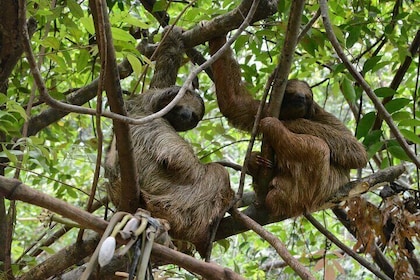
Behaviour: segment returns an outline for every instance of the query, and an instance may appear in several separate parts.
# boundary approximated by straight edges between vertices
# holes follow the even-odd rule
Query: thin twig
[[[298,36],[298,37],[297,41],[300,42],[301,40],[311,28],[316,21],[317,21],[321,14],[321,12],[319,8],[311,20],[304,26],[302,30]]]
[[[268,80],[265,87],[264,93],[259,106],[257,112],[251,133],[251,137],[249,142],[245,156],[243,166],[242,164],[241,171],[239,185],[236,197],[238,201],[242,199],[245,181],[245,177],[247,173],[247,166],[250,159],[253,147],[258,131],[259,124],[261,119],[264,108],[266,104],[266,100],[270,91],[274,77],[274,75],[271,75]]]

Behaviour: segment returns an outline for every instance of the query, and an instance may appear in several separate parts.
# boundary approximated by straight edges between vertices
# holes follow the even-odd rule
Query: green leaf
[[[80,22],[87,31],[91,34],[95,34],[95,30],[93,20],[91,16],[87,17],[84,17],[80,19]]]
[[[129,32],[119,28],[113,27],[111,27],[112,35],[115,40],[125,41],[126,42],[134,42],[136,41],[134,37],[130,34],[129,33]]]
[[[334,33],[339,41],[344,43],[345,42],[344,35],[342,31],[339,27],[334,25],[333,28]]]
[[[19,150],[8,150],[5,145],[1,145],[3,146],[3,152],[0,153],[0,157],[2,157],[6,156],[12,163],[17,164],[18,160],[17,156],[19,156],[23,155],[23,152]]]
[[[304,36],[300,43],[305,50],[311,55],[314,57],[316,57],[316,51],[318,47],[318,45],[313,39],[308,36]]]
[[[345,76],[344,77],[341,84],[341,90],[343,94],[347,101],[354,103],[356,99],[356,96],[354,87],[352,81]]]
[[[137,57],[130,53],[127,54],[127,59],[132,67],[134,72],[137,75],[135,76],[140,76],[142,71],[142,65],[140,61]]]
[[[420,144],[420,139],[418,135],[412,131],[405,129],[400,129],[400,131],[406,139],[407,139],[413,142],[413,143]]]
[[[8,98],[5,94],[1,93],[0,94],[0,105],[5,104],[8,99]]]
[[[376,130],[374,131],[369,131],[369,132],[365,137],[363,141],[364,145],[367,146],[373,145],[376,143],[380,142],[382,143],[381,139],[382,135],[382,131],[380,130]]]
[[[378,63],[372,68],[372,72],[382,71],[385,67],[386,66],[393,63],[392,61],[383,61]]]
[[[85,49],[81,49],[78,56],[77,55],[76,62],[76,66],[77,72],[80,72],[88,65],[90,57],[90,53]]]
[[[381,60],[382,56],[375,56],[366,60],[363,67],[363,73],[365,73],[365,74],[369,71]]]
[[[230,243],[228,239],[220,239],[222,240],[218,240],[217,243],[219,245],[224,249],[224,253],[225,252],[229,249],[230,245]]]
[[[411,101],[410,99],[402,98],[397,98],[399,99],[394,99],[385,104],[385,107],[390,114],[391,112],[391,114],[397,111],[402,109],[410,103]]]
[[[392,118],[393,120],[398,122],[399,121],[410,119],[412,119],[412,114],[410,112],[406,111],[399,111],[397,112],[392,114]]]
[[[11,102],[8,102],[8,108],[9,112],[15,112],[19,114],[25,121],[26,119],[27,121],[28,117],[25,110],[17,103],[13,101],[9,101]]]
[[[346,40],[346,46],[347,48],[351,48],[358,40],[360,36],[361,30],[361,26],[354,26],[349,29],[349,34]]]
[[[152,26],[148,23],[143,21],[143,20],[130,15],[129,15],[124,19],[126,23],[143,29],[148,29]]]
[[[51,53],[47,55],[49,56],[48,57],[52,60],[57,63],[57,65],[63,69],[64,71],[64,69],[68,69],[66,62],[62,57],[56,54]]]
[[[359,122],[357,129],[356,137],[359,139],[366,136],[371,128],[373,124],[376,117],[376,112],[370,112],[366,114],[363,117]]]
[[[40,249],[41,249],[50,255],[54,255],[55,254],[55,250],[52,248],[45,246],[41,246]]]
[[[78,18],[82,18],[84,15],[83,11],[80,5],[74,0],[67,0],[67,5],[74,17]]]
[[[151,11],[155,12],[160,11],[164,11],[166,9],[167,5],[167,1],[165,0],[158,0],[153,6],[153,10]]]
[[[73,198],[78,198],[78,196],[74,189],[70,187],[67,187],[65,188],[68,195]]]
[[[378,142],[376,143],[375,143],[369,146],[367,150],[368,158],[372,158],[378,151],[380,151],[383,145],[383,143],[382,142]]]
[[[248,43],[249,37],[249,36],[244,35],[240,35],[234,43],[233,47],[236,51],[240,50]]]
[[[395,146],[388,147],[388,149],[387,149],[390,153],[393,156],[399,159],[407,161],[411,161],[411,160],[405,152],[400,146],[395,145]]]
[[[388,87],[382,87],[374,90],[375,94],[379,97],[386,97],[396,95],[397,93],[396,91]]]
[[[53,37],[47,37],[40,42],[43,46],[48,48],[49,47],[53,49],[58,50],[60,47],[60,42],[57,38]]]
[[[415,127],[420,126],[420,120],[418,119],[405,119],[401,120],[398,124],[398,126],[404,126]]]

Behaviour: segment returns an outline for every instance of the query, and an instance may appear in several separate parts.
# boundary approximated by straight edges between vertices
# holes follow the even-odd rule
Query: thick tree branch
[[[46,279],[65,270],[66,269],[78,263],[82,259],[90,255],[95,249],[99,241],[99,237],[97,235],[96,238],[91,238],[64,248],[40,264],[34,267],[18,279],[21,280],[27,280]]]
[[[375,189],[381,186],[386,182],[392,182],[405,171],[405,167],[402,165],[397,165],[377,172],[371,175],[361,179],[347,183],[348,184],[343,185],[331,199],[318,209],[313,212],[337,206],[340,202],[352,197],[356,196]],[[249,230],[241,222],[236,220],[232,217],[226,217],[221,221],[215,240],[219,240]],[[290,218],[285,216],[273,217],[266,210],[258,208],[258,209],[253,205],[250,206],[242,212],[258,223],[264,225],[281,221]]]
[[[19,200],[50,210],[74,221],[81,225],[83,227],[92,229],[100,233],[106,228],[107,222],[102,219],[82,210],[59,199],[54,198],[27,186],[15,179],[10,179],[0,175],[0,195],[5,197],[10,200]]]
[[[10,179],[0,175],[0,195],[10,200],[18,200],[47,209],[72,220],[76,222],[85,228],[94,230],[98,233],[103,233],[107,226],[108,222],[87,212],[56,198],[47,195],[31,188],[27,186],[15,179]],[[217,265],[207,263],[197,260],[192,257],[173,250],[160,245],[154,244],[152,254],[168,263],[172,263],[196,273],[204,276],[208,279],[244,279],[229,269],[223,268]],[[30,277],[22,279],[45,279],[59,272],[63,269],[60,264],[60,270],[53,269],[58,257],[55,255],[41,265],[43,273],[43,277],[35,278]],[[34,268],[30,275],[38,275],[39,269]],[[74,259],[72,263],[65,262],[68,265],[72,265],[81,259]],[[45,271],[45,267],[52,268],[48,271]],[[78,245],[74,245],[76,254]],[[73,250],[62,249],[68,252]],[[64,254],[64,258],[70,257]]]
[[[110,24],[105,1],[99,0],[90,0],[89,5],[92,11],[101,59],[104,63],[105,69],[105,74],[103,78],[104,83],[104,87],[106,91],[111,111],[121,115],[127,115],[124,104],[115,54]],[[134,213],[139,206],[140,191],[137,182],[137,177],[135,173],[135,163],[132,151],[132,147],[130,129],[128,124],[113,120],[114,132],[115,136],[120,167],[121,179],[121,201],[125,202],[120,204],[120,211]],[[144,200],[142,202],[143,208],[145,205]]]
[[[206,42],[210,39],[216,37],[223,36],[230,31],[238,28],[244,20],[252,4],[253,0],[243,0],[239,6],[230,12],[216,17],[210,21],[199,24],[183,33],[183,41],[186,48],[190,48]],[[268,17],[277,11],[277,0],[264,0],[266,1],[261,1],[253,17],[250,22],[252,23]]]
[[[245,279],[231,270],[220,266],[214,263],[207,263],[196,259],[192,257],[168,248],[163,246],[159,244],[154,243],[152,252],[153,256],[159,259],[164,260],[184,268],[190,271],[198,274],[202,276],[206,279],[223,280],[240,280]]]

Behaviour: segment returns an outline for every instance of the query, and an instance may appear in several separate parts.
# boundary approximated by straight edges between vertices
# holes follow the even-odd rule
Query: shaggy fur
[[[204,254],[209,244],[210,233],[214,222],[223,214],[233,198],[233,191],[231,190],[228,172],[220,165],[216,163],[202,164],[194,153],[191,146],[176,132],[194,127],[202,119],[204,112],[203,100],[196,92],[188,91],[173,110],[164,117],[155,119],[143,125],[131,126],[133,149],[140,189],[147,204],[147,208],[154,217],[167,219],[171,227],[170,233],[173,238],[193,242],[200,254]],[[148,91],[129,100],[127,106],[129,116],[139,118],[152,114],[171,101],[180,88],[172,86],[161,89],[154,87]],[[114,142],[107,155],[106,164],[106,175],[109,180],[109,194],[112,202],[117,206],[124,202],[119,200],[121,191],[119,173],[119,165]],[[178,72],[179,64],[170,63],[181,60],[171,56],[182,56],[183,50],[180,45],[172,44],[164,44],[160,49],[160,53],[157,57],[157,66],[167,67],[163,69],[156,67],[155,77],[166,77],[160,71]],[[153,86],[170,86],[166,83],[174,82],[174,75],[169,74],[170,79],[166,81],[153,80]],[[174,29],[173,33],[169,34],[169,42],[177,41],[171,36],[179,36],[179,29]],[[166,53],[164,48],[171,48]],[[174,47],[179,48],[175,52]]]
[[[367,162],[367,156],[364,147],[340,121],[313,101],[313,94],[307,83],[297,80],[289,80],[287,85],[279,119],[268,117],[267,108],[263,112],[263,118],[260,124],[260,130],[274,150],[276,158],[273,166],[275,175],[269,185],[270,189],[266,197],[266,205],[274,215],[293,216],[312,211],[321,205],[342,185],[349,181],[349,172],[351,168],[363,168]],[[242,83],[240,67],[233,57],[232,50],[228,49],[220,59],[213,63],[212,68],[215,81],[217,98],[221,112],[230,122],[233,126],[246,131],[251,131],[260,102],[252,97]],[[210,41],[210,53],[214,54],[227,41],[223,36]],[[255,153],[249,167],[251,174],[256,175],[258,166],[258,158]]]

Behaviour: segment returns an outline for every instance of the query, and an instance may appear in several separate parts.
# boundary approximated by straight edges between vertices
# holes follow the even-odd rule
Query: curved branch
[[[236,29],[240,26],[251,7],[253,0],[243,0],[239,6],[232,11],[214,18],[210,21],[199,24],[183,33],[183,41],[186,48],[190,48],[204,43],[210,39],[216,37],[223,36],[230,31]],[[266,0],[260,2],[254,15],[250,20],[251,23],[264,19],[273,14],[277,11],[278,0]]]

